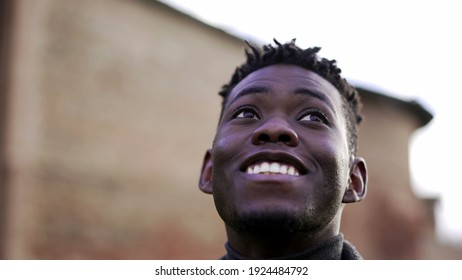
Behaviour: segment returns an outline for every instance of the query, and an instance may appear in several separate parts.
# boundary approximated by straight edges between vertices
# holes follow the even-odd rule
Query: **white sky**
[[[337,60],[344,76],[349,80],[406,100],[416,99],[436,116],[430,124],[416,132],[411,143],[411,172],[416,194],[422,196],[440,196],[441,203],[437,208],[437,233],[442,241],[462,243],[462,220],[459,216],[462,211],[462,184],[459,178],[462,165],[461,105],[462,57],[462,14],[457,1],[442,0],[434,1],[402,1],[390,0],[386,1],[332,0],[305,1],[285,0],[278,1],[234,0],[212,1],[208,0],[183,1],[179,0],[161,0],[207,23],[248,40],[269,43],[274,37],[282,43],[297,37],[297,42],[301,47],[322,46],[321,56]]]

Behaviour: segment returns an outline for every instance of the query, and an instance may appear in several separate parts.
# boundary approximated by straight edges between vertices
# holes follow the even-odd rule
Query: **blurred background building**
[[[217,259],[224,253],[224,227],[214,208],[212,197],[199,192],[197,184],[204,152],[211,144],[218,119],[221,100],[216,92],[228,81],[235,66],[243,62],[243,38],[234,37],[154,0],[81,1],[69,0],[7,0],[0,3],[0,257],[6,259]],[[462,249],[439,244],[434,233],[433,207],[438,198],[417,198],[412,191],[409,170],[409,140],[414,131],[431,121],[432,115],[418,104],[390,97],[358,85],[363,96],[365,120],[360,132],[360,155],[367,159],[370,172],[367,200],[359,204],[347,206],[341,229],[367,259],[462,259]]]

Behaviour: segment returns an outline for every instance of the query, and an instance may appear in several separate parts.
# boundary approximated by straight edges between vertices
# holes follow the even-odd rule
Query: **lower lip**
[[[250,180],[259,181],[273,181],[271,182],[278,181],[290,181],[295,180],[301,177],[300,175],[298,176],[291,175],[277,174],[249,174],[245,172],[243,172],[244,176],[245,177]]]

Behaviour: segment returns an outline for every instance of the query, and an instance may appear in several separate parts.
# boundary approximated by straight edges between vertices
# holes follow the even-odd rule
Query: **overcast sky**
[[[191,1],[171,0],[161,0],[209,24],[248,40],[269,43],[274,37],[283,43],[297,37],[297,42],[301,47],[322,46],[321,56],[336,60],[348,80],[405,100],[417,100],[436,116],[429,125],[415,133],[411,145],[411,168],[413,185],[418,196],[439,196],[442,202],[437,208],[437,232],[442,240],[462,243],[462,219],[459,215],[462,211],[462,184],[460,178],[462,154],[461,113],[462,50],[462,15],[456,1],[441,0],[437,1],[345,1],[340,0],[304,1],[285,0],[281,1],[225,0],[220,1],[200,0]]]

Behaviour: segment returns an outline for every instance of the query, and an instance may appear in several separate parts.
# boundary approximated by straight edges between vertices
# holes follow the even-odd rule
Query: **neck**
[[[282,257],[296,254],[300,252],[314,247],[326,240],[333,238],[339,234],[339,226],[328,227],[314,232],[282,233],[272,233],[266,234],[237,231],[228,226],[226,227],[229,245],[242,256],[251,259],[268,259]]]

